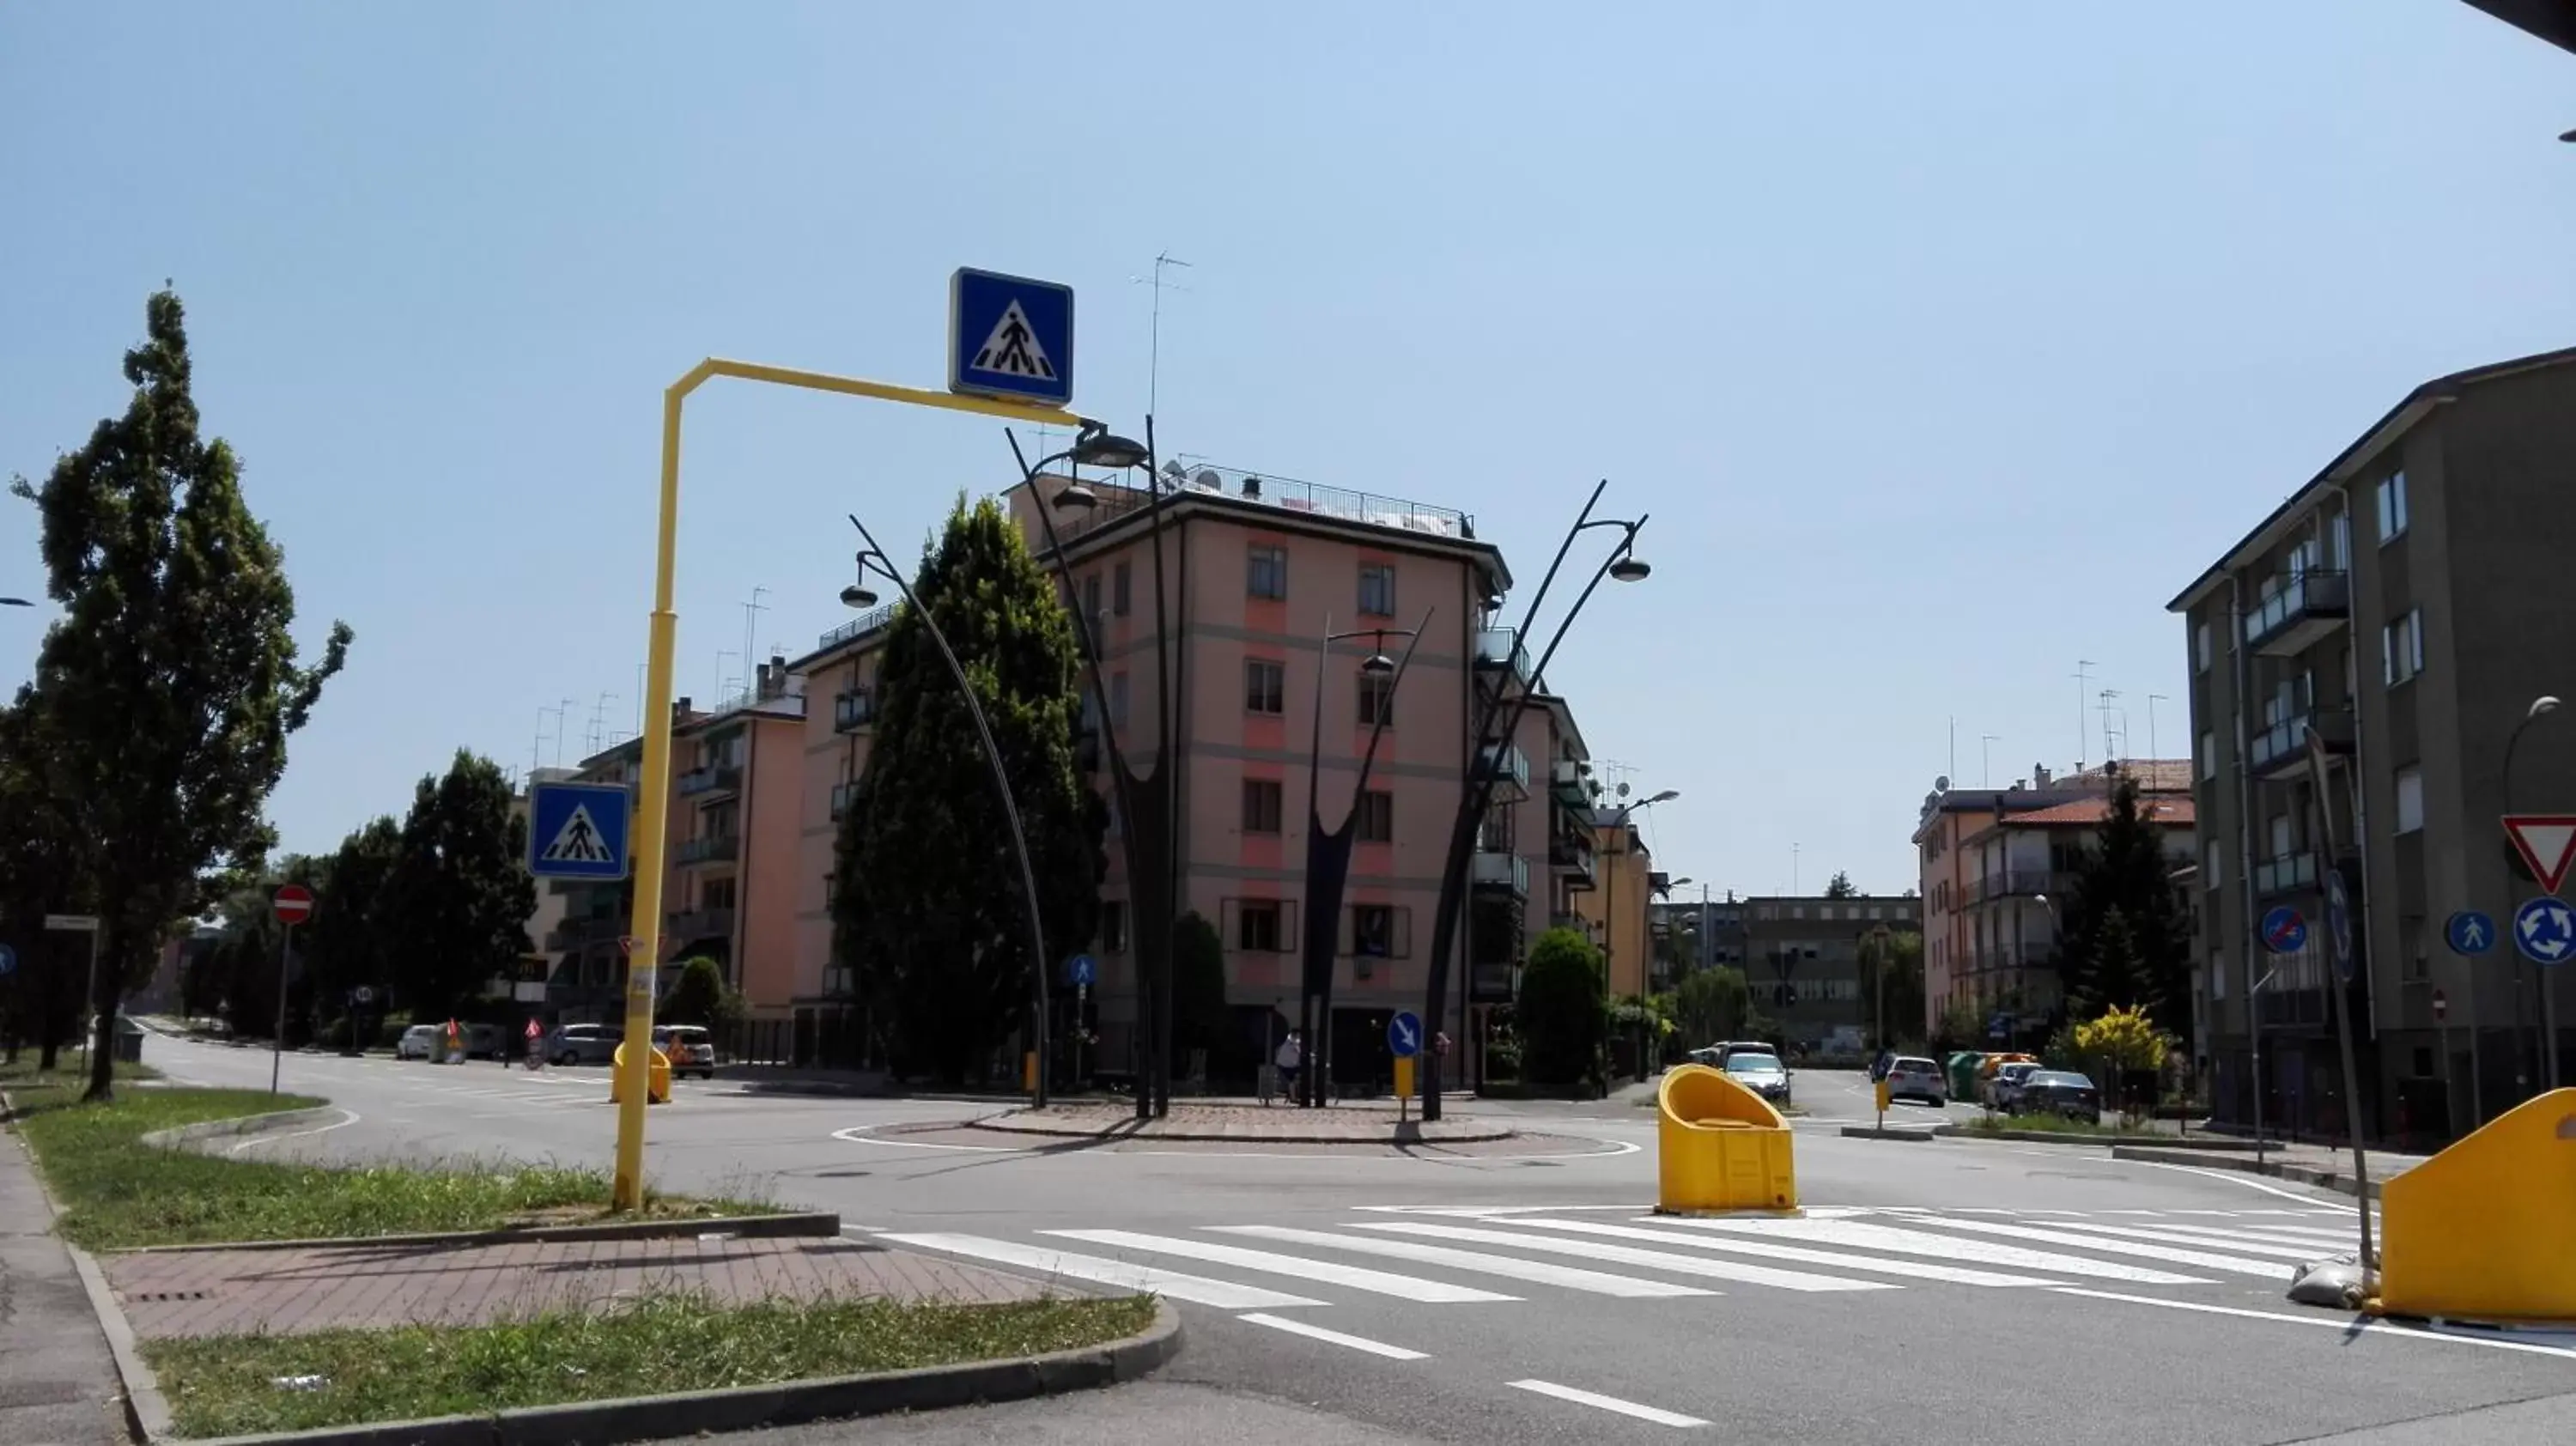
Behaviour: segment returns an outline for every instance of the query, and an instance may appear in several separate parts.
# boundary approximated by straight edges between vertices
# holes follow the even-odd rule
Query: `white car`
[[[1939,1066],[1931,1059],[1919,1057],[1898,1057],[1892,1061],[1886,1080],[1891,1100],[1916,1099],[1937,1107],[1947,1106],[1947,1090]]]
[[[398,1060],[417,1059],[430,1062],[438,1056],[443,1031],[438,1025],[418,1024],[408,1028],[398,1039],[396,1053]]]

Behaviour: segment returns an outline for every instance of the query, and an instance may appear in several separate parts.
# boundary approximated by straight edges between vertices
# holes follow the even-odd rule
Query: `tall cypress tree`
[[[1053,964],[1029,958],[1023,884],[993,777],[962,695],[920,618],[906,606],[890,625],[876,684],[879,698],[873,747],[839,835],[834,903],[835,948],[874,1010],[899,1069],[960,1079],[1022,1023],[1032,988],[1030,969]],[[953,647],[986,713],[1028,838],[1049,951],[1061,958],[1087,945],[1096,928],[1107,811],[1073,766],[1079,710],[1075,646],[1069,618],[1047,577],[997,503],[959,498],[935,549],[927,549],[913,588]]]
[[[525,926],[536,908],[534,884],[525,871],[526,822],[512,813],[510,787],[496,762],[460,748],[444,776],[423,776],[400,832],[400,851],[377,909],[400,1003],[416,1011],[447,1012],[478,993],[487,979],[511,974],[530,945]]]
[[[41,487],[16,478],[12,490],[39,505],[48,595],[64,610],[40,648],[33,696],[48,790],[71,818],[103,930],[89,1099],[109,1096],[114,1022],[129,982],[145,978],[173,921],[197,912],[217,872],[255,870],[274,840],[263,809],[286,764],[286,737],[304,725],[327,680],[343,666],[351,630],[335,623],[319,664],[299,668],[293,639],[294,601],[281,552],[246,506],[230,446],[201,437],[181,302],[166,290],[149,299],[146,341],[125,353],[123,371],[133,390],[124,415],[99,421],[86,445],[61,457]]]
[[[2173,879],[2162,828],[2155,823],[2133,777],[2122,775],[2109,796],[2105,817],[2079,871],[2065,916],[2060,956],[2061,980],[2068,1000],[2144,1004],[2162,1030],[2189,1038],[2189,926]],[[2133,998],[2105,1000],[2093,976],[2100,969],[2114,914],[2135,958],[2135,988],[2115,977],[2108,981]]]

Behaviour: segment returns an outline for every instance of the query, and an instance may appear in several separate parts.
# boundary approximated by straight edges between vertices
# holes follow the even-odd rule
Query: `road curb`
[[[465,1232],[424,1233],[199,1243],[135,1247],[115,1254],[184,1253],[402,1247],[457,1248],[497,1244],[580,1241],[613,1242],[721,1234],[742,1238],[827,1237],[841,1234],[841,1218],[837,1212],[782,1212],[754,1216],[681,1218],[578,1225],[544,1225]]]
[[[2235,1140],[2202,1140],[2142,1135],[2084,1135],[2076,1133],[2016,1129],[1988,1130],[1963,1125],[1948,1124],[1931,1127],[1932,1133],[1945,1138],[2052,1144],[2098,1148],[2126,1146],[2188,1152],[2198,1155],[2252,1154],[2251,1142]]]
[[[2114,1145],[2110,1153],[2114,1160],[2220,1169],[2267,1176],[2347,1195],[2356,1195],[2352,1176],[2339,1171],[2270,1160],[2261,1161],[2219,1153],[2204,1154],[2192,1151],[2131,1145]],[[2368,1184],[2368,1197],[2379,1200],[2382,1182],[2375,1179]]]
[[[137,1142],[152,1148],[177,1149],[201,1140],[262,1133],[321,1122],[345,1111],[326,1104],[200,1122],[147,1132],[136,1137]]]
[[[1839,1134],[1844,1138],[1900,1140],[1914,1142],[1930,1142],[1935,1136],[1938,1127],[1916,1127],[1902,1126],[1884,1127],[1869,1125],[1846,1124],[1840,1127]]]
[[[1132,1117],[1125,1117],[1099,1128],[1076,1128],[1018,1122],[1005,1115],[991,1115],[964,1121],[957,1127],[1021,1136],[1108,1143],[1135,1141],[1239,1144],[1378,1145],[1432,1145],[1485,1143],[1517,1138],[1521,1132],[1509,1126],[1466,1127],[1425,1136],[1421,1121],[1395,1124],[1385,1133],[1367,1135],[1339,1134],[1250,1135],[1197,1129],[1140,1131]]]
[[[1169,1302],[1161,1302],[1149,1328],[1124,1340],[1037,1356],[731,1389],[515,1409],[493,1413],[190,1441],[189,1446],[567,1446],[614,1446],[619,1443],[1010,1401],[1105,1387],[1148,1376],[1178,1353],[1183,1337],[1180,1315]]]

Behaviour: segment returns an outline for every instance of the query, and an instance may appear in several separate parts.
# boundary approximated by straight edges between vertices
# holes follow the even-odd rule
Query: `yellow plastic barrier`
[[[1792,1135],[1783,1118],[1760,1096],[1715,1068],[1685,1063],[1666,1072],[1659,1087],[1659,1210],[1667,1213],[1730,1210],[1792,1210],[1798,1207]]]
[[[2562,1088],[2531,1099],[2382,1186],[2380,1308],[2400,1314],[2503,1320],[2576,1320],[2576,1188],[2576,1088]]]
[[[670,1067],[667,1055],[657,1047],[653,1047],[649,1064],[647,1100],[650,1104],[668,1103],[670,1096]],[[617,1048],[612,1065],[611,1084],[611,1103],[622,1103],[622,1084],[624,1076],[626,1044],[621,1043]]]

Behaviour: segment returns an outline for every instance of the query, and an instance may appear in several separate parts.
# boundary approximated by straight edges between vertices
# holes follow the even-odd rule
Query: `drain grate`
[[[135,1298],[140,1303],[168,1303],[206,1300],[210,1298],[210,1292],[203,1290],[165,1291],[139,1293]]]

